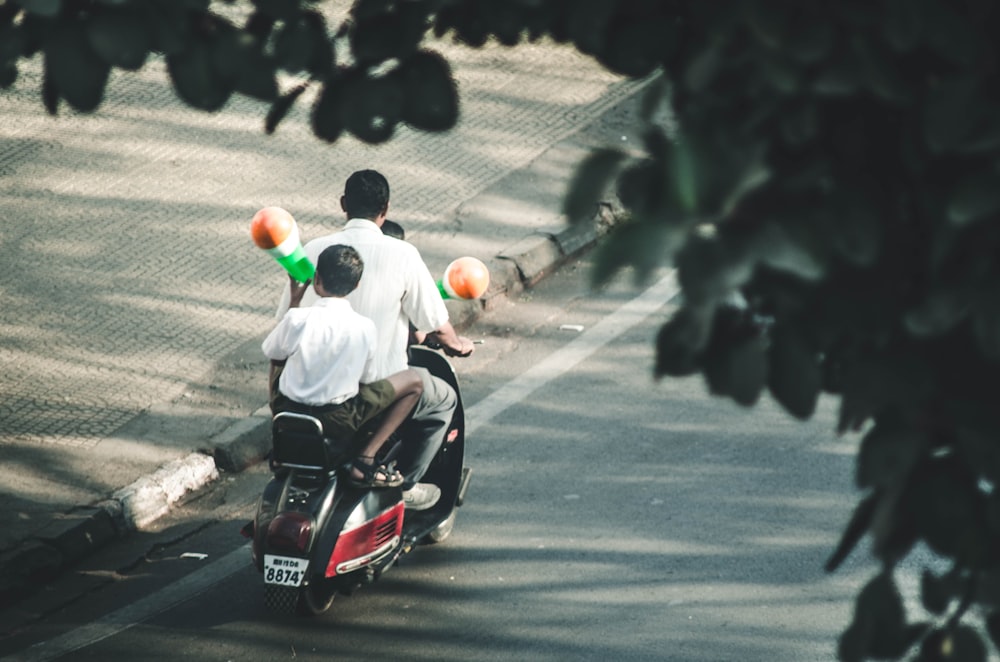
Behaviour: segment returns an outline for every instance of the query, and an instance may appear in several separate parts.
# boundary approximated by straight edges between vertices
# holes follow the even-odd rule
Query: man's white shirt
[[[414,245],[383,234],[378,225],[368,219],[351,219],[341,231],[312,240],[303,246],[307,255],[315,265],[321,252],[330,245],[343,244],[355,247],[364,262],[363,274],[357,289],[346,297],[354,311],[372,320],[377,331],[378,354],[375,358],[375,379],[381,379],[407,368],[407,349],[410,321],[419,331],[431,332],[448,322],[449,315],[436,284]],[[280,319],[288,309],[290,294],[286,283],[277,313]],[[310,287],[301,301],[301,307],[312,305],[319,299]]]

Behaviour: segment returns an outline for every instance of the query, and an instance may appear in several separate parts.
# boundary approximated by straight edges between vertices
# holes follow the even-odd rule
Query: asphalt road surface
[[[228,478],[163,521],[157,531],[141,534],[97,556],[77,572],[44,590],[31,604],[39,615],[33,626],[0,639],[0,654],[23,660],[371,660],[573,660],[794,661],[835,659],[836,638],[850,620],[854,597],[873,569],[861,549],[833,576],[821,570],[857,500],[851,476],[857,440],[833,437],[833,404],[826,401],[812,423],[798,423],[767,400],[750,410],[708,395],[700,377],[656,382],[651,378],[653,337],[670,310],[676,287],[670,275],[639,288],[625,280],[602,292],[585,297],[586,265],[560,273],[515,303],[491,312],[468,335],[485,340],[472,358],[456,361],[468,410],[468,464],[475,474],[451,538],[439,545],[418,548],[374,585],[336,600],[329,614],[313,619],[279,619],[264,611],[262,584],[237,529],[251,517],[254,498],[268,477],[262,467]]]

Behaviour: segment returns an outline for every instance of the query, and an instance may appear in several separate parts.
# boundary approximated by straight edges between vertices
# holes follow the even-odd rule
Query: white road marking
[[[171,608],[180,604],[240,571],[251,566],[249,542],[216,561],[165,587],[133,603],[55,638],[34,645],[22,652],[14,655],[13,659],[25,662],[41,662],[54,659],[106,639]]]
[[[678,290],[675,272],[671,271],[668,275],[573,340],[561,349],[466,410],[467,434],[487,423],[508,408],[522,401],[534,391],[563,374],[662,307]],[[13,658],[27,662],[41,662],[53,659],[96,643],[130,628],[189,599],[250,565],[249,543],[191,574],[131,604],[83,626],[47,641],[36,644]]]
[[[480,401],[466,409],[466,435],[470,434],[510,407],[521,402],[531,393],[569,370],[659,309],[679,291],[675,271],[671,270],[669,274],[611,314],[605,317],[593,327],[585,331],[561,349]]]

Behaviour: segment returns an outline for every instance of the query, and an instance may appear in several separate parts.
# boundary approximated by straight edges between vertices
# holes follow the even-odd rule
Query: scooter
[[[410,365],[423,367],[450,384],[458,395],[458,404],[444,442],[421,481],[432,483],[441,488],[441,498],[430,510],[406,511],[400,488],[356,488],[346,480],[344,465],[349,458],[347,441],[324,436],[320,420],[308,415],[280,411],[272,420],[272,450],[270,463],[274,476],[265,487],[254,519],[242,532],[252,539],[252,561],[264,577],[264,604],[272,613],[318,615],[328,610],[337,594],[349,595],[360,586],[373,583],[402,556],[412,551],[417,545],[443,542],[452,532],[458,507],[463,504],[472,470],[464,466],[464,412],[456,376],[448,360],[440,353],[419,345],[410,348]],[[406,424],[395,434],[406,436]]]

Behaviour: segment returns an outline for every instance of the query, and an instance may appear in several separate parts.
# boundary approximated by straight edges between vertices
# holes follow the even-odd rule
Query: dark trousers
[[[444,438],[457,406],[457,397],[452,387],[442,379],[433,376],[424,368],[415,367],[423,382],[423,393],[413,412],[412,420],[405,423],[407,433],[398,458],[397,467],[404,477],[403,489],[409,489],[422,478],[444,441]]]

